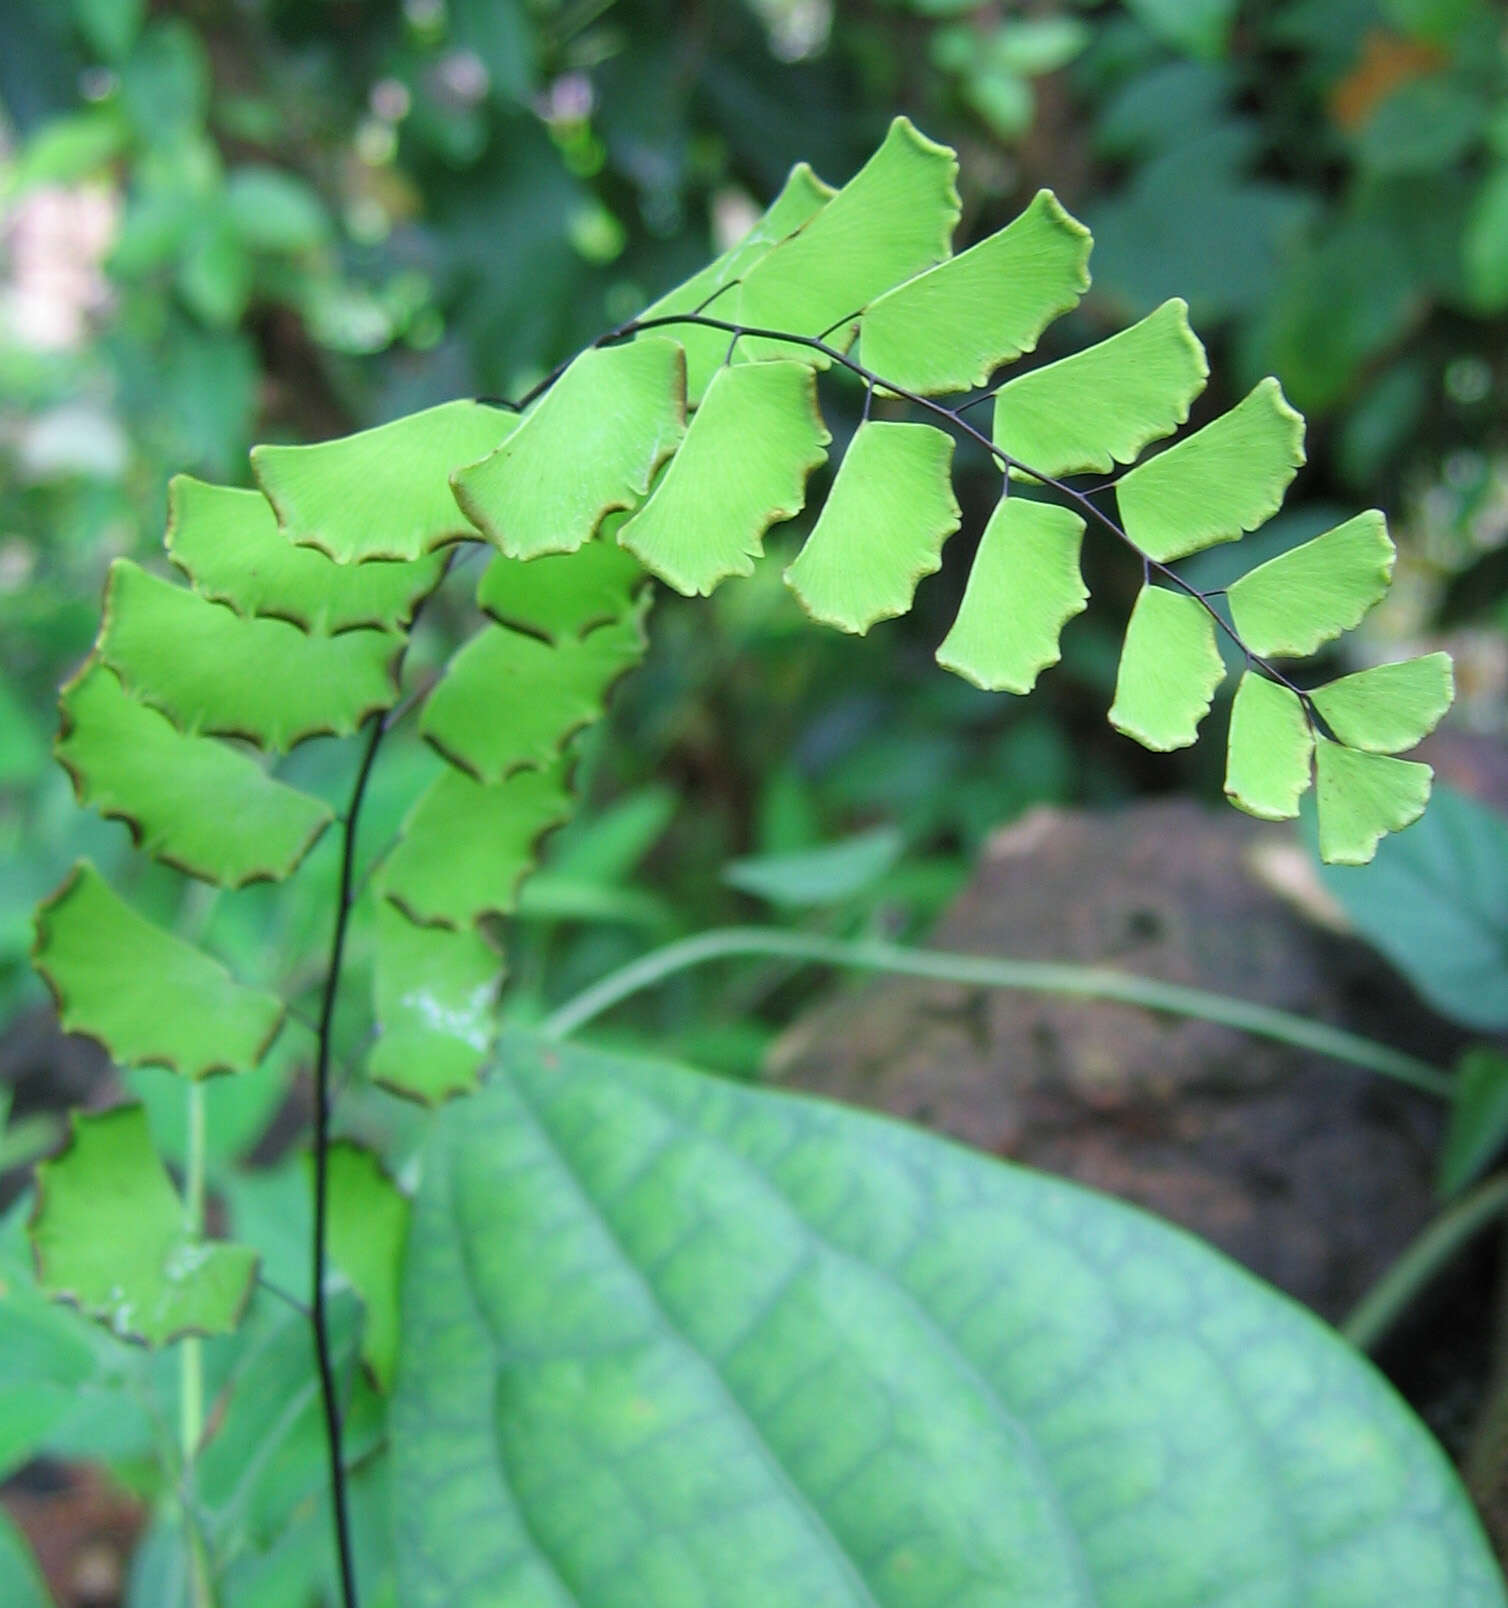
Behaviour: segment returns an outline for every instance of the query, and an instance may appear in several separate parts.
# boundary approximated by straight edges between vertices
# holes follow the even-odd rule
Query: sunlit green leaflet
[[[1085,288],[1088,233],[1044,192],[1013,225],[953,256],[955,157],[899,119],[872,160],[836,191],[800,168],[744,241],[508,406],[456,401],[332,442],[256,449],[257,492],[175,481],[166,546],[188,586],[123,561],[114,571],[95,655],[65,695],[61,752],[85,801],[130,821],[146,854],[223,886],[294,877],[316,835],[339,840],[340,880],[317,1039],[316,1139],[326,1137],[343,944],[355,923],[373,984],[360,1060],[366,1078],[423,1103],[468,1093],[492,1057],[505,960],[498,923],[513,912],[543,835],[570,816],[576,733],[603,718],[614,683],[643,656],[653,577],[690,596],[754,571],[772,526],[802,515],[836,436],[835,473],[785,579],[815,619],[858,634],[907,611],[960,524],[951,468],[957,438],[994,456],[1000,488],[938,661],[980,687],[1025,694],[1059,657],[1062,629],[1086,604],[1081,545],[1105,539],[1144,581],[1126,636],[1110,722],[1152,750],[1192,744],[1224,673],[1221,635],[1246,656],[1230,722],[1226,791],[1244,810],[1285,819],[1315,778],[1321,847],[1328,859],[1356,863],[1425,808],[1429,768],[1397,757],[1438,721],[1452,695],[1448,661],[1439,655],[1361,671],[1316,688],[1285,664],[1351,628],[1387,589],[1392,553],[1380,515],[1366,513],[1231,583],[1225,602],[1182,579],[1176,561],[1261,526],[1303,462],[1302,424],[1272,379],[1196,431],[1177,437],[1208,372],[1180,301],[1075,357],[1002,377],[989,433],[975,426],[957,395],[1023,354]],[[82,865],[39,913],[37,957],[73,1028],[96,1035],[124,1063],[169,1066],[189,1078],[254,1066],[283,1020],[283,1000],[235,980],[215,956],[141,914]],[[388,1229],[367,1258],[350,1255],[351,1215],[327,1224],[368,1307],[364,1354],[380,1378],[390,1374],[402,1203],[364,1160],[337,1163],[370,1197]],[[492,549],[475,594],[487,619],[436,668],[404,669],[413,623],[458,542]],[[367,785],[392,729],[407,720],[438,755],[387,844],[357,843]],[[365,738],[343,811],[287,786],[279,757],[316,733]],[[831,432],[822,412],[838,369],[867,388],[862,421]],[[66,1175],[77,1221],[107,1204],[112,1178],[78,1165]],[[125,1260],[115,1312],[156,1299],[139,1262]],[[509,1223],[478,1205],[469,1245],[509,1245]],[[421,1278],[406,1297],[414,1324],[433,1321],[444,1290]],[[527,1443],[534,1477],[549,1478],[550,1441],[543,1430]],[[824,1544],[817,1568],[854,1587],[853,1568]],[[1113,478],[1090,493],[1060,479],[1087,470]],[[585,1433],[611,1436],[617,1396]],[[969,1457],[968,1425],[958,1418],[954,1451]]]

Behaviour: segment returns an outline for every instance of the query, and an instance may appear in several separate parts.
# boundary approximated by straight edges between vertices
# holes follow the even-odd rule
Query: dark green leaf
[[[1456,1072],[1456,1086],[1439,1166],[1439,1191],[1446,1199],[1459,1193],[1473,1182],[1508,1142],[1508,1056],[1489,1046],[1477,1046],[1464,1055]]]

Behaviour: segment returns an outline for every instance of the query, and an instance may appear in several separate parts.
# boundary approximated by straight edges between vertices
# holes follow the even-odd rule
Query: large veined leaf
[[[313,635],[281,619],[244,616],[148,573],[127,559],[116,559],[111,568],[98,652],[132,694],[159,709],[185,732],[241,737],[278,752],[314,734],[349,735],[367,715],[390,706],[396,695],[395,671],[403,639],[387,631],[352,630],[333,636]]]
[[[685,419],[685,370],[683,349],[671,339],[648,336],[632,343],[587,350],[577,357],[516,429],[490,456],[453,474],[454,492],[465,514],[504,554],[525,560],[540,554],[574,551],[594,535],[608,512],[635,507],[647,492],[656,470],[681,440]]]
[[[1374,862],[1364,871],[1324,867],[1323,883],[1345,910],[1356,930],[1394,963],[1429,1002],[1446,1015],[1485,1032],[1508,1030],[1508,820],[1482,803],[1446,785],[1439,786],[1424,818],[1407,832],[1380,845]]]
[[[774,361],[723,368],[713,379],[688,428],[684,443],[664,472],[646,504],[619,529],[618,540],[659,577],[685,595],[708,594],[728,575],[750,575],[768,527],[801,511],[807,474],[824,461],[829,435],[820,419],[811,369],[800,363]]]
[[[451,660],[445,675],[428,700],[421,718],[421,731],[438,749],[483,782],[498,782],[517,769],[550,764],[572,733],[602,717],[611,685],[642,659],[646,642],[640,608],[625,617],[552,645],[521,632],[498,626],[485,626]]]
[[[252,467],[289,541],[317,548],[341,564],[376,559],[411,560],[475,533],[457,506],[448,481],[451,473],[492,453],[520,423],[516,414],[465,399],[446,403],[356,434],[308,446],[261,445],[252,449]]]
[[[1320,737],[1316,745],[1316,798],[1321,856],[1334,865],[1362,865],[1370,862],[1383,835],[1399,831],[1419,818],[1428,802],[1433,772],[1429,766],[1350,748]]]
[[[59,890],[37,910],[34,963],[54,993],[63,1027],[101,1040],[121,1065],[161,1065],[190,1078],[254,1067],[268,1050],[283,1018],[283,1005],[276,997],[239,984],[212,958],[143,918],[115,894],[91,865],[80,861]]]
[[[402,834],[383,870],[382,888],[415,922],[460,928],[469,926],[485,915],[508,915],[515,907],[519,884],[533,864],[538,842],[545,833],[568,818],[574,806],[566,782],[567,764],[561,760],[547,769],[522,771],[489,786],[450,766],[419,797],[405,822]]]
[[[330,1145],[327,1156],[329,1203],[329,1256],[361,1298],[365,1313],[360,1353],[381,1391],[392,1389],[398,1342],[398,1287],[400,1267],[409,1225],[410,1204],[373,1153],[347,1140]]]
[[[862,321],[860,354],[865,366],[897,385],[922,394],[958,391],[985,384],[996,367],[1034,348],[1042,331],[1057,317],[1073,307],[1088,287],[1089,232],[1063,208],[1051,192],[1043,189],[1012,223],[971,248],[885,293],[869,306]]]
[[[910,607],[918,580],[940,568],[942,543],[958,528],[961,514],[950,484],[953,438],[925,424],[865,421],[850,443],[816,524],[796,560],[785,570],[785,579],[814,619],[862,635],[878,620],[904,614]]]
[[[249,1248],[206,1241],[186,1226],[184,1208],[156,1154],[143,1107],[131,1105],[96,1114],[74,1113],[71,1142],[59,1157],[38,1166],[37,1206],[30,1229],[42,1288],[107,1324],[118,1336],[156,1346],[188,1334],[219,1335],[235,1329],[256,1275],[258,1254]]]
[[[845,346],[852,332],[837,329],[885,292],[946,258],[961,208],[956,188],[957,160],[953,151],[926,138],[904,117],[898,117],[876,153],[801,230],[764,255],[742,275],[734,316],[739,323],[814,336],[831,331],[834,345]],[[790,357],[795,349],[782,343],[750,341],[741,348],[749,355]]]
[[[261,879],[281,880],[291,873],[332,818],[327,805],[268,776],[251,757],[216,739],[182,734],[162,713],[128,696],[114,672],[93,658],[63,690],[61,700],[62,732],[55,751],[73,779],[78,800],[127,823],[137,844],[149,854],[188,873],[230,888]]]
[[[1371,509],[1260,565],[1231,584],[1227,591],[1232,620],[1251,652],[1265,656],[1305,656],[1352,627],[1384,596],[1391,581],[1395,554],[1382,513]]]
[[[1248,813],[1267,820],[1291,819],[1298,814],[1300,798],[1310,785],[1314,735],[1298,696],[1290,689],[1250,669],[1242,677],[1231,707],[1225,792],[1235,805]]]
[[[1241,403],[1197,432],[1124,474],[1116,484],[1117,503],[1126,531],[1142,552],[1163,563],[1229,540],[1254,529],[1275,513],[1298,467],[1304,463],[1303,419],[1286,401],[1276,380],[1270,377],[1259,382]]]
[[[616,532],[623,522],[623,515],[610,515],[604,522],[601,536],[571,554],[552,554],[525,561],[499,555],[491,561],[478,584],[477,603],[496,621],[556,643],[626,615],[648,577],[635,556],[617,545]]]
[[[1126,330],[1080,352],[1010,380],[995,393],[993,435],[996,445],[1029,469],[1049,478],[1078,472],[1110,470],[1114,463],[1131,463],[1148,443],[1168,435],[1187,419],[1191,403],[1203,388],[1209,370],[1203,348],[1188,326],[1186,304],[1175,297]]]
[[[393,629],[407,625],[419,600],[435,588],[443,574],[444,556],[434,554],[415,561],[338,564],[315,548],[295,546],[279,527],[272,507],[262,493],[208,484],[182,474],[170,481],[166,551],[188,576],[197,592],[240,613],[282,618],[322,636],[361,627]]]
[[[1226,670],[1215,640],[1215,624],[1207,609],[1191,595],[1147,584],[1142,590],[1132,612],[1123,646],[1114,700],[1108,716],[1112,725],[1151,750],[1166,751],[1192,744]]]
[[[982,536],[956,620],[937,652],[938,663],[987,690],[1029,693],[1041,671],[1059,661],[1059,638],[1066,622],[1083,610],[1088,596],[1079,565],[1084,523],[1076,514],[1060,506],[1009,495],[998,504]]]
[[[779,194],[758,221],[740,241],[704,269],[648,307],[640,318],[648,320],[676,313],[695,313],[705,310],[709,316],[730,319],[735,303],[729,292],[740,283],[741,277],[771,248],[806,225],[835,193],[804,162],[793,168]],[[729,338],[726,332],[686,325],[672,327],[686,354],[688,400],[699,403],[709,381],[728,353]]]
[[[771,1604],[1082,1604],[1110,1608],[1503,1604],[1501,1581],[1465,1495],[1437,1446],[1368,1363],[1311,1316],[1190,1238],[1126,1206],[871,1116],[650,1063],[512,1038],[484,1091],[442,1116],[428,1152],[410,1237],[392,1434],[400,1598],[407,1608],[579,1608],[632,1602],[763,1608]]]
[[[367,1060],[367,1075],[395,1092],[429,1103],[474,1088],[496,1030],[495,1000],[503,972],[503,960],[475,929],[418,925],[388,899],[380,901],[375,923],[374,1007],[378,1036]]]
[[[1433,729],[1450,705],[1453,695],[1453,670],[1449,654],[1437,652],[1409,660],[1377,666],[1341,678],[1313,691],[1313,702],[1337,738],[1349,746],[1385,755],[1411,749]]]

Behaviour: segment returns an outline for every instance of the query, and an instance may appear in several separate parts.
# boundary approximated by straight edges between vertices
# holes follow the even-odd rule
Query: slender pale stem
[[[1450,1098],[1453,1085],[1449,1076],[1425,1062],[1355,1034],[1280,1010],[1201,990],[1101,968],[1005,959],[908,948],[874,940],[844,940],[784,929],[749,927],[718,929],[659,948],[603,978],[552,1013],[541,1028],[548,1037],[565,1038],[623,1000],[682,971],[717,960],[749,956],[775,957],[851,969],[889,972],[972,986],[1033,991],[1069,997],[1115,1000],[1148,1009],[1204,1020],[1353,1064],[1441,1098]]]
[[[181,1466],[180,1493],[185,1534],[189,1552],[193,1608],[213,1608],[213,1590],[208,1556],[197,1510],[196,1464],[204,1423],[203,1341],[194,1335],[180,1341],[179,1424]],[[185,1230],[192,1241],[202,1238],[205,1229],[206,1119],[203,1084],[195,1079],[187,1085],[187,1145],[183,1198]]]
[[[1489,1178],[1450,1207],[1420,1234],[1364,1297],[1341,1326],[1341,1333],[1360,1350],[1373,1352],[1420,1293],[1476,1235],[1508,1210],[1508,1172]]]

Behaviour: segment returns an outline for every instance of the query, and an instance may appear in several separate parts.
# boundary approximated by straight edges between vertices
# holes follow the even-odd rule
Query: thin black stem
[[[310,1311],[324,1417],[343,1608],[357,1608],[358,1603],[348,1513],[341,1416],[330,1341],[325,1293],[328,1228],[328,1156],[331,1108],[330,1081],[333,1023],[345,945],[355,898],[355,858],[360,811],[386,725],[381,714],[371,719],[370,732],[344,819],[339,893],[318,1027],[318,1048],[314,1076],[312,1294]]]

